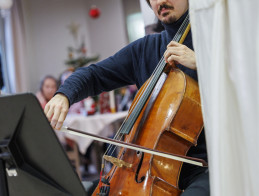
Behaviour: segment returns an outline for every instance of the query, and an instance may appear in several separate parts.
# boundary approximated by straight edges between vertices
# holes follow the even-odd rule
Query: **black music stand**
[[[0,97],[0,196],[84,196],[86,193],[81,183],[79,178],[73,168],[55,134],[43,112],[39,103],[33,94],[21,94],[12,96]]]

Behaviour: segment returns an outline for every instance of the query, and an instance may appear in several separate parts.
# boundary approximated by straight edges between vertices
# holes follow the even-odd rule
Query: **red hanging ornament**
[[[100,15],[100,11],[95,5],[93,6],[92,6],[89,12],[89,15],[93,18],[98,18]]]

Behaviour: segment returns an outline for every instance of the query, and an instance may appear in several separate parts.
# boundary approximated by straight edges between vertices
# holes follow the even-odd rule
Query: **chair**
[[[66,151],[67,155],[71,162],[80,179],[81,179],[80,164],[80,159],[78,147],[76,142],[66,137],[65,140],[67,145],[66,147]]]

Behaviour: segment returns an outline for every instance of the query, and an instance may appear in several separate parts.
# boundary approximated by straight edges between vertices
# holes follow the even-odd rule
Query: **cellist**
[[[122,49],[112,56],[98,63],[79,69],[69,77],[56,93],[46,106],[44,111],[53,128],[60,129],[65,119],[69,106],[78,101],[90,96],[96,95],[104,91],[109,91],[127,85],[136,84],[139,89],[148,78],[149,78],[162,56],[164,56],[166,62],[170,64],[175,63],[179,69],[197,81],[196,61],[193,49],[191,32],[189,32],[183,44],[171,41],[185,18],[188,14],[188,0],[147,0],[147,2],[163,25],[165,30],[158,34],[148,35],[130,44]],[[209,174],[207,168],[202,168],[188,164],[183,164],[180,176],[179,186],[183,191],[182,196],[206,196],[210,194],[209,185]],[[199,158],[207,161],[207,156],[204,129],[199,137],[197,146],[191,148],[187,155],[193,157]]]

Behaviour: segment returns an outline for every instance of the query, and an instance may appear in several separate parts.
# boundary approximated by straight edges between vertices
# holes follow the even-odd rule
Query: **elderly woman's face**
[[[54,95],[54,94],[57,90],[57,88],[56,81],[52,80],[54,79],[48,78],[44,81],[42,88],[42,92],[44,97],[48,100],[50,100]]]

